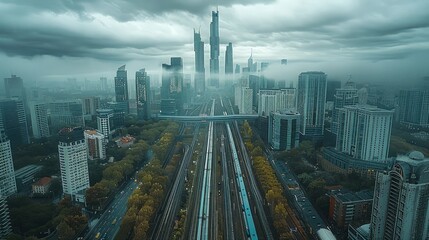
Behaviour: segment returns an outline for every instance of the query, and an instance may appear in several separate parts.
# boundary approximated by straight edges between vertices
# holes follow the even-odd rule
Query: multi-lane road
[[[125,186],[122,191],[117,194],[111,202],[105,212],[97,219],[93,220],[94,226],[90,227],[89,233],[85,237],[85,239],[103,239],[107,240],[113,239],[119,230],[122,219],[125,214],[127,210],[127,203],[128,199],[136,188],[139,186],[134,180],[130,179],[130,180]]]

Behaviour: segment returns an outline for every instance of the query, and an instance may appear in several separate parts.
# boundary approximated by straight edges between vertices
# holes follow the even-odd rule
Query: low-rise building
[[[40,179],[37,182],[32,185],[32,190],[33,194],[47,194],[51,185],[52,179],[49,177],[44,177]]]
[[[129,147],[134,144],[135,138],[129,135],[122,137],[117,140],[116,141],[117,146],[123,148],[125,148]]]

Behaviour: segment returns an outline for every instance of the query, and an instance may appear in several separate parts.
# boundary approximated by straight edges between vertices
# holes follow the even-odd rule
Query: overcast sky
[[[285,69],[274,65],[271,69],[276,78],[296,78],[300,71],[318,70],[326,72],[329,77],[345,81],[349,73],[355,81],[416,81],[429,74],[429,0],[322,0],[217,0],[219,5],[221,50],[220,65],[223,70],[226,43],[233,42],[235,63],[245,64],[252,48],[255,61],[265,61],[277,63],[284,57],[290,62]],[[209,27],[212,10],[216,9],[215,1],[200,0],[41,0],[0,0],[0,75],[2,79],[13,73],[23,77],[24,81],[63,80],[69,77],[96,79],[103,75],[111,79],[120,65],[127,64],[129,78],[133,78],[136,70],[145,68],[154,73],[160,70],[160,64],[169,62],[171,56],[183,56],[186,72],[192,72],[194,68],[193,28],[201,28],[203,42],[209,43]],[[209,48],[207,43],[205,58],[208,66]]]

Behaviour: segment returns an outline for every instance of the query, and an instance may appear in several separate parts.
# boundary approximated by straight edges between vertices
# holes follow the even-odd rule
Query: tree
[[[76,234],[72,227],[71,227],[64,221],[62,221],[57,227],[58,235],[58,239],[65,240],[70,240],[74,239],[74,235]]]

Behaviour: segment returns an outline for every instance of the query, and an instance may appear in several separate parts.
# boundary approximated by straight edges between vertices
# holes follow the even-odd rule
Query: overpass
[[[223,115],[205,116],[207,115],[201,116],[176,116],[162,115],[158,115],[158,119],[161,120],[170,120],[182,122],[206,122],[208,121],[221,122],[239,120],[256,120],[258,117],[258,115]]]

